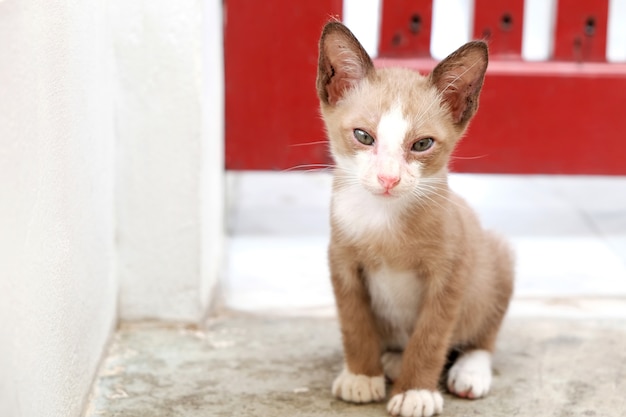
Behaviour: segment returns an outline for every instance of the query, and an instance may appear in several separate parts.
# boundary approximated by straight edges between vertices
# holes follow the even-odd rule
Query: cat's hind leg
[[[507,246],[497,236],[490,234],[491,252],[497,255],[491,269],[495,272],[491,280],[492,299],[489,312],[481,330],[476,338],[470,343],[471,348],[460,353],[454,364],[449,370],[446,384],[449,391],[459,397],[473,399],[484,397],[490,390],[492,379],[492,370],[491,361],[496,342],[497,335],[511,298],[513,289],[514,271],[512,255]]]
[[[392,382],[398,379],[400,375],[402,366],[402,352],[394,351],[387,351],[382,355],[381,360],[385,377]]]
[[[474,349],[462,353],[448,372],[447,387],[450,392],[462,398],[477,399],[485,396],[490,390],[492,378],[491,359],[491,352],[483,349]]]

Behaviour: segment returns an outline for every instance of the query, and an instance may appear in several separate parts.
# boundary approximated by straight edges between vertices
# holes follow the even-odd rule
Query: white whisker
[[[326,140],[321,140],[319,141],[306,142],[300,143],[291,144],[288,146],[292,147],[309,146],[321,144],[328,144],[328,141]]]
[[[301,171],[305,171],[309,172],[318,170],[319,171],[323,171],[328,170],[334,167],[334,165],[330,164],[304,164],[300,165],[294,166],[280,171],[282,172]]]
[[[482,154],[484,155],[470,156],[456,156],[452,155],[449,159],[472,160],[484,158],[490,156],[487,154]]]

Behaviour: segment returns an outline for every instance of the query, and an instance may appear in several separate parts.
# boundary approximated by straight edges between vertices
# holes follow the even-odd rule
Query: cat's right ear
[[[346,26],[339,22],[334,21],[326,24],[320,37],[317,82],[317,90],[319,98],[323,103],[332,105],[336,104],[351,87],[357,84],[374,70],[374,65],[368,54],[356,38]]]

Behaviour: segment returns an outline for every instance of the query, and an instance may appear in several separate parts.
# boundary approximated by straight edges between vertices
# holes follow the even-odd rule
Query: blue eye
[[[428,138],[424,138],[417,141],[412,145],[411,150],[417,152],[424,152],[431,148],[434,143],[434,139],[430,137],[426,137]]]
[[[355,138],[356,139],[361,143],[365,145],[370,146],[374,144],[374,138],[368,133],[363,130],[359,129],[354,129],[353,134]]]

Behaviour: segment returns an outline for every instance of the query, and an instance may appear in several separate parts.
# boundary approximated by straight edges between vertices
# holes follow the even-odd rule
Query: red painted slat
[[[456,152],[452,167],[453,171],[534,174],[583,174],[626,175],[626,118],[623,110],[626,106],[626,64],[612,64],[598,63],[584,64],[560,62],[530,63],[492,60],[489,65],[478,112]],[[377,66],[408,66],[426,74],[436,65],[432,60],[408,60],[378,59]]]
[[[430,56],[430,47],[432,20],[432,0],[383,0],[382,9],[379,49],[379,57],[396,57],[403,56],[416,58]]]
[[[332,16],[341,17],[342,0],[319,0],[311,2],[294,2],[290,0],[275,0],[270,3],[252,2],[245,0],[227,0],[225,4],[225,68],[226,168],[231,169],[284,169],[304,164],[319,164],[328,162],[327,148],[323,126],[319,114],[315,83],[317,68],[317,46],[322,27]]]
[[[578,0],[576,1],[558,1],[554,52],[553,59],[580,62],[605,62],[606,44],[608,20],[608,0]]]
[[[491,58],[506,59],[519,59],[521,55],[522,44],[524,0],[475,0],[474,23],[474,39],[486,39],[489,44]]]

